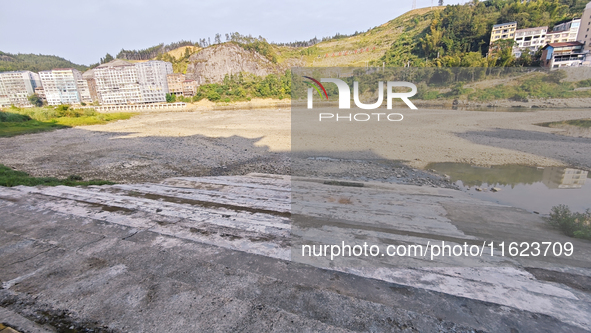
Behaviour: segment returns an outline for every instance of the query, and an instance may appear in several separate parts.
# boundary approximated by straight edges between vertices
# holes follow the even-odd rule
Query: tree
[[[444,4],[443,0],[439,0],[438,3],[439,6],[443,6]]]
[[[172,94],[168,93],[166,95],[166,102],[169,103],[174,103],[176,100],[176,96]]]
[[[221,42],[221,35],[218,33],[216,33],[215,36],[215,42],[216,44],[220,44]]]
[[[108,53],[107,53],[105,57],[100,59],[100,63],[102,64],[107,63],[113,60],[114,60],[113,56]]]
[[[31,94],[33,95],[29,95],[28,98],[29,102],[33,105],[39,107],[43,106],[43,102],[41,98],[36,94]]]

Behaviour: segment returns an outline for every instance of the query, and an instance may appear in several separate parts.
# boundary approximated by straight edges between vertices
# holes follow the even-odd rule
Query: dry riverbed
[[[261,110],[239,110],[145,113],[128,120],[103,125],[87,126],[8,138],[0,138],[0,163],[28,172],[35,176],[59,176],[80,175],[86,179],[98,178],[121,182],[158,181],[169,177],[244,174],[251,172],[286,174],[291,173],[288,153],[291,148],[291,118],[289,109],[265,109]],[[404,111],[405,119],[401,122],[392,124],[393,130],[386,140],[393,140],[372,151],[381,159],[401,161],[397,164],[384,166],[377,164],[348,165],[363,179],[403,178],[408,183],[421,183],[441,185],[430,175],[412,168],[423,168],[430,162],[462,162],[480,165],[520,164],[537,166],[570,165],[591,170],[591,138],[560,135],[561,129],[539,127],[538,123],[591,117],[591,112],[583,109],[569,110],[542,110],[530,112],[484,112],[453,110],[432,110]],[[331,137],[309,135],[308,141],[319,146]],[[357,141],[361,149],[369,142]]]

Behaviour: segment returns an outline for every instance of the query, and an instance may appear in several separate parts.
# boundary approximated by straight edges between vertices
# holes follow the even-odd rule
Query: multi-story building
[[[80,96],[78,82],[83,79],[81,72],[75,69],[69,68],[62,69],[56,69],[38,72],[44,89],[47,102],[49,105],[72,104],[78,104],[82,101]]]
[[[6,72],[0,73],[0,106],[8,106],[12,105],[25,106],[29,106],[28,96],[34,94],[36,88],[41,85],[38,74],[28,71],[15,71],[11,72]]]
[[[169,92],[170,94],[179,95],[183,95],[184,91],[183,90],[183,83],[185,80],[185,75],[181,73],[175,73],[171,74],[167,74],[167,80]]]
[[[572,67],[581,66],[585,60],[586,54],[583,49],[584,43],[576,42],[570,42],[550,43],[544,46],[541,58],[541,66],[549,68]]]
[[[142,102],[141,93],[136,69],[133,63],[118,59],[109,62],[101,65],[93,69],[97,93],[101,105],[126,104],[137,104]]]
[[[581,170],[569,168],[555,167],[546,167],[543,172],[543,178],[542,182],[550,189],[577,189],[582,187],[585,183],[587,178],[588,172]]]
[[[584,10],[583,14],[581,18],[580,25],[577,36],[577,41],[585,44],[584,49],[587,51],[591,51],[591,1],[586,6]]]
[[[86,82],[90,96],[91,101],[94,102],[98,102],[99,100],[97,90],[96,82],[93,69],[91,69],[85,72],[84,72],[82,76],[83,78]]]
[[[77,81],[77,84],[79,91],[81,102],[88,103],[92,103],[93,101],[87,80],[83,79]]]
[[[183,96],[188,97],[196,96],[198,84],[195,80],[186,80],[182,82],[183,92]]]
[[[172,63],[163,61],[153,60],[134,64],[138,73],[139,84],[140,84],[142,95],[142,102],[145,103],[166,102],[166,95],[169,91],[167,80],[167,75],[173,73]]]
[[[134,64],[120,59],[116,59],[108,63],[100,65],[93,70],[96,86],[96,90],[100,103],[105,105],[165,102],[168,91],[167,74],[172,73],[172,64],[167,62],[159,61],[150,61]]]
[[[546,43],[572,42],[577,41],[577,37],[581,23],[581,19],[574,19],[554,26],[553,31],[546,34]]]
[[[499,40],[506,39],[514,39],[515,35],[515,32],[517,28],[517,22],[510,22],[508,23],[503,23],[494,25],[491,32],[490,44],[491,44]]]
[[[517,57],[519,57],[526,52],[532,54],[545,45],[546,34],[548,30],[547,26],[539,27],[523,29],[519,29],[515,31],[515,45],[513,50],[513,54]]]
[[[42,86],[41,86],[34,88],[34,92],[43,102],[47,102],[44,90]]]

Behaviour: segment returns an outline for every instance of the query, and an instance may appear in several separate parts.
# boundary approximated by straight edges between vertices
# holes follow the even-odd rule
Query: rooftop
[[[493,25],[493,29],[495,27],[505,26],[506,25],[510,25],[517,24],[517,22],[507,22],[509,23],[505,23],[497,24]]]

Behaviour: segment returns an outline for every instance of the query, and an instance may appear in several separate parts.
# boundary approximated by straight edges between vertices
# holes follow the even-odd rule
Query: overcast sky
[[[197,41],[201,38],[213,38],[216,33],[224,34],[236,31],[242,34],[265,37],[269,41],[286,42],[331,36],[337,33],[350,34],[380,25],[410,10],[413,1],[359,0],[322,1],[314,0],[283,1],[259,0],[228,0],[206,1],[172,0],[0,0],[0,51],[11,53],[37,53],[60,56],[79,64],[95,63],[108,52],[114,56],[122,49],[143,49],[162,43],[168,43],[184,40]],[[431,6],[431,0],[417,0],[417,7]]]

